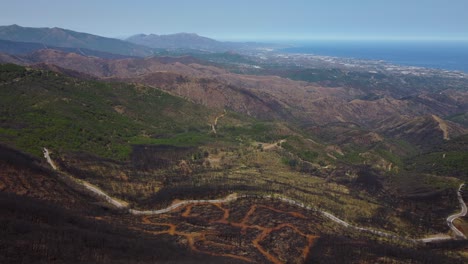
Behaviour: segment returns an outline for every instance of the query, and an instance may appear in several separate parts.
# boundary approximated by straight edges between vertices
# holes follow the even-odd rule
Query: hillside
[[[46,64],[38,65],[36,69],[23,67],[11,64],[1,65],[0,72],[2,127],[2,142],[13,144],[22,149],[39,156],[45,146],[66,152],[73,151],[81,151],[104,157],[120,160],[128,160],[133,145],[144,144],[168,145],[184,147],[196,147],[213,142],[224,141],[231,142],[234,136],[243,131],[245,138],[266,138],[281,131],[268,131],[270,127],[262,125],[257,121],[235,113],[230,113],[222,117],[222,123],[225,128],[218,128],[225,134],[213,138],[211,125],[217,116],[224,111],[222,107],[209,108],[169,94],[156,88],[135,84],[128,84],[120,82],[100,82],[79,73]],[[70,77],[74,75],[83,79]]]
[[[449,121],[445,121],[434,115],[424,116],[414,118],[406,118],[404,117],[396,118],[397,122],[395,124],[395,118],[390,118],[382,121],[380,131],[387,136],[398,139],[402,139],[427,149],[429,147],[440,144],[444,142],[468,133],[468,131],[461,126],[455,123]]]
[[[92,76],[107,81],[121,81],[143,84],[163,89],[171,93],[210,107],[221,108],[228,108],[244,114],[267,119],[272,119],[288,114],[284,110],[278,107],[276,100],[265,95],[260,96],[253,92],[230,85],[226,82],[205,78],[227,72],[219,68],[199,63],[204,62],[191,57],[181,57],[177,58],[165,57],[154,57],[143,59],[132,59],[108,60],[55,50],[40,50],[22,57],[5,56],[4,61],[31,65],[35,67],[43,65],[55,65],[60,68],[82,73],[86,76]]]
[[[177,244],[175,240],[168,238],[156,237],[142,231],[138,231],[130,225],[125,225],[118,223],[122,217],[122,213],[110,213],[108,208],[99,198],[83,191],[74,182],[69,180],[45,167],[43,161],[35,157],[5,146],[0,145],[0,220],[3,227],[0,231],[0,262],[5,263],[16,263],[20,262],[37,263],[48,263],[52,262],[69,263],[146,263],[174,261],[194,261],[208,263],[230,262],[222,259],[192,252]],[[158,247],[158,252],[153,251]]]
[[[10,63],[20,65],[26,65],[29,61],[26,60],[20,57],[13,55],[2,53],[0,53],[0,63],[5,64]]]
[[[22,222],[29,207],[37,206],[39,214],[54,215],[58,222],[56,229],[47,228],[53,223],[49,218],[42,219],[39,227],[27,221],[28,230],[35,230],[33,236],[55,250],[68,248],[54,242],[84,231],[88,236],[77,236],[73,243],[87,249],[86,240],[110,241],[109,233],[117,233],[111,242],[101,243],[90,258],[82,260],[106,263],[117,257],[128,259],[126,254],[111,249],[127,242],[134,244],[126,251],[131,255],[136,250],[142,252],[140,262],[148,261],[147,255],[159,260],[170,256],[179,247],[208,260],[265,262],[281,258],[294,263],[316,258],[307,252],[313,252],[325,259],[330,257],[319,253],[321,247],[340,253],[342,248],[331,243],[336,240],[345,242],[349,258],[376,261],[389,249],[399,253],[393,259],[415,258],[422,263],[429,258],[444,261],[452,257],[425,247],[421,249],[405,242],[409,238],[417,239],[436,233],[448,233],[445,218],[458,207],[453,193],[460,181],[444,176],[421,176],[407,185],[386,175],[384,169],[364,164],[374,159],[395,162],[389,152],[395,145],[384,137],[349,125],[351,133],[343,133],[344,141],[329,145],[320,139],[310,137],[320,134],[304,130],[282,120],[259,121],[222,108],[210,108],[169,94],[153,87],[141,85],[71,78],[63,68],[44,65],[37,69],[9,64],[0,67],[1,114],[1,142],[18,150],[6,146],[0,187],[2,191],[48,202],[25,199],[7,218],[10,226],[19,218]],[[181,200],[214,199],[231,195],[247,196],[236,201],[200,204],[185,204],[178,209],[162,215],[134,215],[114,208],[83,186],[93,186],[136,210],[159,210]],[[357,231],[325,218],[319,209],[355,225],[395,234],[401,241]],[[177,81],[177,74],[154,75],[158,85],[177,88],[183,80],[190,83],[198,81],[195,77],[185,77]],[[169,256],[150,254],[145,245],[157,245],[164,242]],[[59,170],[52,171],[42,157],[42,147],[47,147]],[[210,87],[219,87],[218,83],[199,78],[200,90],[210,91]],[[372,142],[364,148],[366,141],[355,132],[365,132]],[[422,194],[432,197],[426,200],[418,200],[407,194]],[[291,204],[266,197],[272,196],[298,201]],[[275,247],[275,239],[296,247]],[[364,253],[358,248],[363,245],[373,245],[371,251]],[[181,65],[202,72],[205,66]],[[80,210],[77,215],[61,209],[71,207]],[[145,238],[146,244],[133,243],[135,237]],[[363,159],[361,164],[352,162],[352,154]],[[61,208],[51,212],[49,203],[57,205]],[[10,205],[15,198],[6,197],[5,204]],[[242,229],[254,229],[258,231],[245,234]],[[415,214],[400,213],[411,208]],[[430,216],[422,222],[417,215]],[[172,67],[176,64],[167,58],[166,63]],[[22,245],[9,242],[9,247],[18,247]],[[7,254],[9,260],[22,259]],[[305,209],[301,203],[318,209]],[[89,216],[98,222],[86,222]],[[47,255],[38,249],[41,258]],[[38,170],[29,172],[30,165]],[[49,230],[59,230],[59,236]],[[109,229],[100,228],[107,223]],[[105,260],[95,259],[107,255]],[[97,207],[87,208],[88,203]],[[410,171],[410,179],[416,178]]]
[[[90,34],[77,32],[59,28],[37,28],[23,27],[16,25],[12,25],[10,26],[0,26],[0,39],[17,42],[26,42],[37,43],[46,46],[72,48],[83,48],[85,49],[117,54],[128,56],[136,56],[143,57],[152,55],[153,53],[150,48],[115,39],[98,36]],[[27,47],[23,43],[24,49],[32,49],[35,44],[31,44]]]
[[[370,129],[378,129],[382,117],[403,116],[416,117],[424,115],[435,115],[444,118],[468,111],[466,92],[459,88],[458,90],[449,88],[435,92],[429,86],[412,96],[404,96],[410,87],[401,92],[373,97],[382,88],[374,88],[365,85],[356,87],[342,86],[327,86],[268,75],[245,75],[233,73],[202,60],[191,57],[154,57],[143,59],[136,58],[109,60],[52,50],[41,50],[20,58],[31,64],[38,63],[52,64],[106,80],[120,80],[128,82],[135,82],[164,89],[174,94],[211,107],[225,107],[241,113],[257,117],[268,118],[268,113],[271,113],[270,119],[279,117],[291,121],[298,121],[302,124],[325,125],[338,122],[353,122]],[[393,91],[393,83],[391,87],[385,89],[385,91]],[[457,87],[462,87],[464,83],[456,83]]]
[[[216,109],[211,112],[211,118],[224,109],[269,122],[287,124],[289,132],[280,134],[287,136],[298,133],[305,137],[289,150],[303,158],[307,157],[314,165],[301,164],[295,168],[308,167],[306,171],[323,166],[333,166],[341,162],[355,166],[369,163],[380,170],[397,172],[403,168],[406,160],[443,142],[445,138],[451,139],[466,133],[466,127],[444,120],[466,110],[468,106],[465,101],[466,91],[450,89],[435,93],[430,92],[431,87],[413,96],[396,98],[389,95],[371,98],[366,85],[361,89],[345,87],[330,87],[272,76],[263,76],[235,74],[206,62],[189,56],[179,57],[154,57],[143,59],[134,58],[110,60],[54,50],[41,50],[25,56],[11,57],[14,61],[19,59],[36,68],[51,70],[77,78],[106,81],[111,85],[116,82],[137,83],[164,90],[175,96],[181,96],[193,103]],[[323,145],[309,145],[304,143],[306,138],[317,140]],[[336,145],[341,150],[337,152],[331,151]],[[288,160],[294,163],[295,158],[287,157]]]
[[[70,263],[164,263],[171,262],[194,263],[236,263],[267,262],[280,259],[306,263],[326,260],[331,263],[347,259],[373,261],[386,257],[389,251],[396,255],[391,258],[398,262],[410,259],[419,263],[426,263],[430,260],[439,263],[459,263],[459,259],[441,254],[428,248],[396,247],[328,224],[318,215],[300,208],[276,201],[242,200],[235,203],[218,205],[224,212],[209,204],[189,205],[163,217],[155,216],[134,216],[106,208],[99,198],[90,196],[67,185],[57,178],[57,174],[39,165],[40,161],[15,150],[0,146],[0,155],[2,155],[0,176],[0,218],[2,222],[0,260],[5,263],[27,261],[31,263],[63,262]],[[240,227],[259,229],[263,232],[254,239],[240,231]],[[276,248],[274,241],[293,243],[295,247]],[[216,222],[218,218],[224,220],[230,214],[229,222]],[[270,219],[275,219],[277,227],[271,227]],[[363,245],[368,249],[364,252],[360,249]],[[325,251],[340,253],[331,255]],[[272,250],[267,252],[263,248]]]
[[[52,70],[78,78],[97,79],[111,83],[118,82],[137,83],[164,90],[175,96],[180,96],[194,103],[217,109],[225,109],[267,121],[279,121],[301,130],[308,137],[323,140],[323,143],[341,146],[345,153],[343,161],[361,164],[372,162],[378,168],[401,167],[403,160],[421,150],[426,150],[442,142],[445,134],[450,139],[466,133],[466,128],[446,120],[466,111],[468,106],[465,100],[467,93],[462,89],[449,88],[436,92],[432,92],[432,87],[428,87],[411,96],[400,97],[401,91],[393,95],[372,96],[379,91],[367,86],[360,88],[346,87],[331,87],[273,76],[236,74],[205,61],[188,56],[178,57],[154,57],[142,59],[132,58],[111,60],[54,50],[40,50],[25,56],[6,56],[5,60],[27,64],[39,68]],[[329,152],[323,152],[326,156],[339,157]],[[382,141],[376,150],[375,145]],[[321,161],[326,163],[333,161]]]
[[[148,34],[150,35],[140,34],[129,37],[126,41],[137,44],[147,46],[152,48],[175,49],[183,49],[206,50],[211,52],[215,51],[226,50],[228,47],[221,42],[208,38],[200,36],[196,34],[186,33],[177,33],[179,34],[164,35]]]
[[[0,40],[0,53],[3,53],[11,55],[23,55],[47,48],[67,52],[71,52],[88,56],[98,57],[108,59],[120,59],[130,57],[129,55],[122,55],[82,48],[77,47],[77,48],[58,47],[50,46],[46,46],[42,43],[26,42],[21,42],[4,40]]]
[[[162,35],[152,34],[137,34],[126,39],[126,41],[137,44],[157,49],[164,49],[172,51],[176,51],[178,50],[200,53],[213,53],[231,51],[250,51],[268,49],[274,49],[287,47],[287,45],[265,43],[247,42],[224,42],[201,36],[194,33],[177,33],[175,34]]]
[[[44,145],[57,149],[86,151],[107,157],[120,158],[128,157],[131,143],[158,141],[154,136],[159,135],[170,134],[177,139],[177,134],[190,130],[194,134],[190,137],[185,136],[181,144],[195,144],[208,136],[209,110],[155,89],[139,86],[117,83],[110,84],[73,79],[56,73],[42,70],[34,70],[12,65],[2,65],[0,71],[2,126],[2,142],[9,142],[38,155]]]
[[[3,0],[0,5],[0,264],[425,264],[468,264],[468,0],[393,1],[305,0],[280,1],[150,0],[139,1]]]
[[[426,150],[422,153],[407,160],[406,164],[409,169],[420,172],[426,173],[430,173],[438,175],[451,175],[460,178],[464,180],[468,180],[468,135],[465,135],[457,137],[452,140],[444,141],[442,144],[436,145]]]

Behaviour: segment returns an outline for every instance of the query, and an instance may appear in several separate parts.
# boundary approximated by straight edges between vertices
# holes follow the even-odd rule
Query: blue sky
[[[43,27],[59,27],[106,36],[126,36],[138,33],[147,33],[166,34],[180,32],[189,32],[220,39],[258,40],[301,39],[462,39],[468,39],[468,0],[283,0],[163,0],[135,0],[131,1],[109,0],[0,0],[0,25],[18,24],[22,26]]]

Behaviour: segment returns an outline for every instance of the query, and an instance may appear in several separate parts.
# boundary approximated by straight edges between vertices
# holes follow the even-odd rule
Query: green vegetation
[[[301,136],[295,136],[289,136],[286,141],[281,144],[283,148],[293,154],[297,155],[298,158],[304,161],[309,162],[317,163],[317,162],[326,160],[329,161],[325,156],[326,155],[322,145],[316,143]]]
[[[462,178],[460,179],[468,180],[468,152],[454,151],[448,152],[435,152],[421,155],[409,160],[408,168],[414,170],[423,172],[432,173],[443,176],[454,176]]]
[[[277,133],[276,128],[277,128],[277,124],[270,122],[266,122],[256,121],[252,120],[249,124],[245,124],[241,126],[237,125],[238,126],[230,125],[224,126],[218,130],[225,134],[230,138],[240,140],[240,141],[251,140],[262,142],[271,142],[276,141],[284,137]]]
[[[401,166],[402,164],[401,158],[390,151],[382,148],[378,148],[376,151],[380,156],[386,160],[391,162],[396,165]]]
[[[0,66],[0,107],[1,118],[0,137],[3,141],[35,155],[40,156],[42,147],[47,147],[56,151],[82,151],[102,157],[123,160],[128,158],[132,150],[132,145],[165,145],[193,147],[200,146],[219,141],[237,143],[254,141],[269,142],[278,141],[282,137],[276,132],[277,124],[270,122],[261,122],[232,113],[221,119],[217,135],[210,134],[211,128],[207,125],[213,121],[213,113],[220,110],[212,110],[168,94],[157,89],[136,85],[77,80],[53,72],[29,69],[15,65],[8,64]]]
[[[184,133],[176,134],[166,138],[158,138],[136,137],[131,139],[129,143],[133,144],[144,145],[160,145],[183,146],[198,146],[209,141],[211,138],[207,133],[193,132],[188,132]]]
[[[468,112],[464,112],[466,113],[462,113],[454,115],[447,117],[447,120],[458,123],[466,127],[468,126]]]
[[[427,174],[416,173],[408,172],[403,172],[405,173],[395,174],[388,178],[389,186],[393,188],[392,192],[397,193],[399,196],[420,197],[428,196],[440,191],[449,189],[456,190],[460,182],[453,179],[447,180],[449,179]]]
[[[1,65],[0,70],[0,103],[1,123],[0,136],[3,142],[7,142],[36,155],[40,155],[42,146],[57,150],[85,151],[99,156],[126,160],[131,150],[131,144],[198,145],[208,140],[208,124],[209,110],[156,89],[119,83],[105,83],[93,81],[81,81],[46,71],[32,70],[13,65]]]
[[[464,135],[457,138],[447,141],[440,145],[434,147],[429,151],[412,157],[406,160],[406,168],[409,170],[419,172],[437,174],[435,175],[457,177],[466,181],[468,180],[468,135]]]
[[[293,137],[289,138],[288,142],[282,143],[282,147],[287,150],[298,155],[299,158],[305,161],[312,162],[316,161],[319,156],[319,153],[315,151],[309,149],[308,150],[306,145],[301,144],[302,140],[301,140],[297,137]]]
[[[351,164],[362,164],[365,159],[362,156],[358,155],[362,152],[357,151],[352,151],[350,152],[346,152],[346,154],[341,157],[341,161],[342,160]]]
[[[426,227],[433,226],[434,222],[441,223],[435,231],[445,230],[444,221],[435,217],[420,225],[409,215],[400,214],[398,202],[386,191],[395,186],[391,180],[406,174],[381,173],[390,163],[401,168],[406,156],[412,149],[403,142],[396,142],[372,135],[360,127],[348,124],[327,130],[323,129],[322,133],[329,135],[329,146],[311,138],[326,138],[293,128],[280,122],[256,120],[229,112],[219,120],[216,134],[211,133],[210,125],[220,109],[213,110],[170,95],[157,89],[136,85],[78,80],[48,71],[34,70],[11,65],[0,66],[0,140],[39,157],[42,147],[48,147],[57,154],[53,157],[63,172],[97,185],[111,195],[128,201],[136,208],[151,208],[164,207],[176,199],[216,198],[231,193],[263,194],[285,196],[328,211],[350,222],[404,234],[434,233]],[[430,204],[446,210],[452,210],[458,205],[448,198],[458,181],[444,182],[445,178],[431,176],[422,180],[423,186],[414,178],[408,185],[417,187],[406,192],[408,196],[424,194],[440,195],[439,191],[446,191],[445,198]],[[425,214],[424,204],[400,197],[408,208],[417,207]],[[451,146],[446,146],[452,151],[464,151]],[[439,211],[436,216],[446,216],[445,211]],[[465,156],[455,160],[461,164]],[[446,151],[442,147],[433,153]]]

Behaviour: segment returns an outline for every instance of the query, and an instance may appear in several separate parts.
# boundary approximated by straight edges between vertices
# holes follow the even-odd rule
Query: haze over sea
[[[408,66],[412,66],[468,72],[468,41],[324,41],[320,41],[296,42],[293,47],[281,50],[284,52],[291,53],[302,53],[328,56],[352,58],[370,60],[382,60],[394,64]]]

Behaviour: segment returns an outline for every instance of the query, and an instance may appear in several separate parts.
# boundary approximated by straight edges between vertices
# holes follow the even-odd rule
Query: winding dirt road
[[[452,215],[447,218],[447,224],[457,237],[453,238],[445,235],[437,235],[419,239],[415,239],[403,237],[393,234],[369,228],[356,226],[349,223],[339,218],[328,212],[306,205],[303,203],[284,197],[267,195],[240,195],[232,194],[222,199],[206,200],[187,200],[176,203],[166,208],[157,210],[138,210],[129,208],[128,204],[120,201],[108,195],[97,187],[81,180],[77,180],[71,176],[70,176],[73,180],[82,185],[88,190],[99,196],[104,198],[106,201],[120,209],[128,209],[128,212],[133,215],[156,215],[165,214],[183,206],[191,204],[219,204],[231,202],[241,198],[253,197],[257,198],[278,199],[284,202],[309,210],[315,211],[334,222],[347,228],[374,234],[379,236],[384,237],[407,241],[415,243],[419,243],[436,242],[460,238],[466,239],[465,235],[453,225],[453,221],[458,218],[467,214],[467,207],[462,198],[461,193],[464,184],[461,184],[457,193],[459,202],[462,209],[460,213]],[[49,152],[45,147],[44,150],[44,155],[47,161],[52,167],[54,170],[58,170],[50,157]]]
[[[85,188],[94,193],[102,197],[109,203],[120,209],[129,207],[128,206],[128,203],[119,201],[113,198],[105,193],[97,187],[87,182],[83,181],[81,183]]]
[[[223,199],[207,200],[192,200],[182,201],[172,205],[166,208],[158,210],[148,210],[144,211],[132,209],[127,210],[132,214],[135,215],[153,215],[164,214],[172,211],[180,207],[191,204],[202,204],[206,203],[215,204],[226,203],[237,200],[238,199],[242,197],[247,197],[245,196],[238,196],[235,194],[231,194]]]
[[[458,214],[450,215],[447,219],[447,223],[450,228],[456,236],[462,238],[462,239],[466,239],[466,237],[453,223],[454,220],[460,217],[466,216],[468,209],[465,202],[464,201],[461,193],[463,188],[465,184],[461,184],[458,190],[457,194],[459,203],[460,203],[461,210]]]

